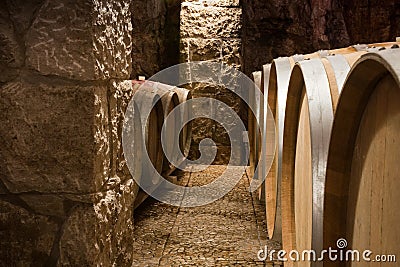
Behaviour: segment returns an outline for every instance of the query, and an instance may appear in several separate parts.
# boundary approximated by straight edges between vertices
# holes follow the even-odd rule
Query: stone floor
[[[257,200],[255,195],[248,192],[249,180],[248,175],[244,174],[242,178],[235,188],[224,197],[208,205],[194,208],[182,208],[167,205],[149,198],[135,211],[135,266],[269,266],[281,266],[278,262],[263,262],[258,260],[256,253],[266,245],[273,250],[280,247],[278,243],[268,240],[266,231],[264,206]],[[180,185],[193,186],[204,185],[219,177],[226,167],[222,166],[213,166],[201,172],[192,172],[194,167],[188,167],[179,177]]]

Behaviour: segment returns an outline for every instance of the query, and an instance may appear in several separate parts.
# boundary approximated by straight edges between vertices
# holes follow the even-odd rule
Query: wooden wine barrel
[[[164,110],[159,93],[156,89],[149,86],[143,86],[143,82],[137,81],[132,81],[135,99],[141,116],[141,121],[142,125],[145,125],[143,134],[144,144],[145,145],[147,154],[157,173],[161,174],[163,167],[163,159],[164,157],[161,144],[161,131],[164,119]],[[153,184],[155,189],[160,182],[156,174],[146,166],[142,166],[142,179],[146,179]],[[148,196],[144,191],[140,190],[134,204],[134,208],[138,207]],[[153,105],[155,104],[147,119],[144,110]]]
[[[166,127],[166,140],[172,140],[165,145],[169,146],[165,149],[174,149],[179,147],[183,155],[181,158],[174,158],[174,162],[178,165],[183,162],[189,153],[192,134],[192,122],[190,121],[186,124],[184,126],[182,130],[179,134],[179,144],[174,144],[175,137],[178,136],[178,130],[183,119],[191,117],[192,111],[192,106],[186,105],[182,112],[181,117],[175,120],[172,125]],[[164,109],[164,121],[172,110],[180,104],[192,98],[192,94],[189,90],[161,83],[150,81],[142,82],[139,83],[155,89],[161,97],[161,101]],[[176,168],[176,166],[167,160],[164,149],[163,148],[164,158],[162,174],[164,177],[168,177]],[[177,151],[173,151],[172,154],[178,156]]]
[[[190,149],[192,136],[192,121],[190,121],[184,125],[181,132],[179,134],[179,146],[183,155],[184,156],[176,161],[179,163],[181,163],[188,157]],[[160,83],[156,83],[156,84],[157,88],[174,92],[177,95],[180,105],[188,100],[192,99],[192,95],[190,91],[186,89],[178,87]],[[183,110],[181,119],[178,123],[186,120],[192,116],[193,111],[191,105],[186,105]],[[176,128],[181,125],[176,124]],[[150,84],[155,82],[148,81]]]
[[[190,149],[192,136],[192,121],[189,121],[189,122],[185,124],[180,134],[180,148],[182,153],[185,158],[188,157]],[[172,90],[178,95],[179,103],[181,104],[186,102],[187,101],[192,99],[192,95],[190,91],[191,90],[183,89],[185,88],[174,87]],[[191,105],[187,105],[183,110],[182,117],[182,121],[186,121],[187,119],[192,117],[193,110]],[[184,159],[180,160],[183,161]]]
[[[256,71],[258,72],[253,72],[253,79],[255,86],[255,90],[249,90],[249,104],[254,107],[254,114],[249,106],[248,113],[248,131],[250,152],[249,157],[249,166],[250,166],[249,170],[250,178],[254,177],[257,164],[258,160],[259,162],[260,140],[259,126],[256,119],[260,117],[260,95],[256,93],[261,89],[261,79],[262,75],[261,71]]]
[[[275,151],[275,128],[274,119],[272,114],[268,108],[268,99],[267,97],[271,64],[267,64],[263,66],[259,83],[259,87],[262,93],[263,93],[263,97],[260,97],[260,104],[259,102],[260,110],[259,115],[260,127],[260,131],[257,137],[259,144],[258,149],[256,149],[256,158],[258,159],[257,178],[262,180],[263,179],[265,180],[261,185],[258,191],[258,198],[260,201],[265,203],[266,198],[265,194],[266,190],[266,185],[265,181],[267,173],[269,172]]]
[[[398,160],[400,156],[400,48],[365,54],[354,65],[343,88],[337,108],[330,141],[325,188],[325,210],[323,220],[323,238],[325,247],[336,247],[336,241],[340,238],[345,238],[348,243],[348,247],[362,251],[366,249],[373,251],[374,255],[379,254],[399,254],[400,229],[398,223],[400,219],[400,211],[397,206],[400,201],[398,190],[400,183],[398,175],[400,171]],[[378,263],[361,261],[352,263],[346,266],[371,266]],[[325,261],[324,266],[345,266],[343,263]],[[385,266],[397,266],[396,263],[385,263]]]
[[[291,74],[287,97],[283,137],[282,160],[281,202],[282,216],[282,244],[285,251],[296,250],[300,251],[314,249],[319,252],[320,233],[319,228],[323,224],[319,221],[323,214],[323,193],[325,173],[325,167],[331,127],[333,119],[333,112],[329,80],[322,59],[316,58],[309,60],[301,61],[296,64]],[[287,266],[310,266],[310,262],[303,261],[298,263],[288,262]]]
[[[286,108],[284,131],[282,175],[282,219],[283,245],[285,249],[290,250],[295,249],[300,251],[309,250],[321,251],[323,246],[322,241],[323,207],[326,166],[330,134],[335,110],[341,90],[351,66],[348,64],[355,58],[362,56],[366,52],[358,52],[350,54],[338,55],[301,61],[296,64],[291,75]],[[302,261],[295,266],[310,266],[310,262]],[[318,263],[313,263],[313,266],[318,266]],[[351,61],[347,60],[350,55]]]
[[[269,78],[270,74],[271,64],[267,64],[263,66],[260,86],[263,96],[260,100],[260,126],[261,134],[260,139],[259,162],[260,164],[257,170],[258,172],[257,178],[264,180],[258,192],[258,197],[260,201],[265,203],[266,199],[266,183],[265,179],[270,170],[272,164],[275,151],[275,126],[274,117],[272,113],[268,107],[268,94]]]
[[[362,51],[350,54],[338,55],[298,62],[292,73],[289,89],[284,130],[283,161],[282,199],[283,237],[284,247],[289,250],[296,249],[300,251],[312,249],[316,251],[322,251],[323,202],[324,198],[323,191],[325,184],[326,165],[328,154],[328,147],[333,117],[340,93],[353,61],[367,52]],[[298,262],[298,266],[310,266],[310,262]],[[311,266],[320,266],[317,262]]]
[[[336,55],[340,54],[342,55],[351,54],[356,52],[365,51],[370,52],[374,50],[376,48],[377,50],[382,49],[388,49],[392,47],[393,45],[397,45],[400,43],[396,41],[397,42],[385,42],[381,43],[363,44],[354,45],[342,48],[333,49],[329,50],[321,50],[313,53],[302,55],[296,55],[302,57],[302,60],[305,60],[315,58],[320,58],[328,56]]]
[[[295,62],[306,61],[310,59],[316,59],[321,60],[325,70],[328,75],[328,79],[330,86],[332,106],[335,108],[340,91],[350,67],[362,54],[367,53],[366,51],[354,52],[357,49],[350,47],[342,50],[333,50],[335,53],[342,52],[344,55],[330,55],[329,51],[319,51],[310,56],[297,55],[290,57],[275,59],[272,64],[268,91],[265,95],[268,95],[268,102],[275,119],[277,144],[274,162],[267,176],[266,183],[266,207],[267,225],[269,237],[277,240],[281,240],[281,213],[280,209],[281,193],[280,187],[282,176],[282,159],[284,138],[283,138],[285,123],[285,114],[287,105],[286,100],[289,81],[292,69]],[[274,238],[275,231],[278,235]]]
[[[274,240],[281,241],[282,236],[281,227],[281,210],[280,206],[281,194],[280,186],[281,181],[283,132],[287,93],[291,71],[295,61],[293,58],[283,57],[274,60],[271,66],[269,76],[268,92],[265,92],[265,96],[267,100],[275,120],[276,130],[276,150],[272,166],[266,178],[265,185],[267,228],[269,238]]]
[[[175,119],[171,125],[166,125],[165,127],[166,131],[164,137],[166,148],[164,149],[169,149],[169,151],[173,151],[171,156],[173,156],[174,162],[178,160],[177,156],[178,154],[177,150],[180,146],[179,141],[179,134],[178,130],[181,124],[181,117]],[[177,93],[164,87],[160,84],[157,84],[157,88],[161,98],[164,110],[164,124],[167,123],[166,120],[167,117],[173,109],[175,109],[179,104],[179,99]],[[169,161],[166,156],[163,149],[164,156],[162,174],[164,177],[168,177],[177,167]],[[179,143],[175,143],[175,139],[177,142]],[[174,137],[178,137],[177,139]]]

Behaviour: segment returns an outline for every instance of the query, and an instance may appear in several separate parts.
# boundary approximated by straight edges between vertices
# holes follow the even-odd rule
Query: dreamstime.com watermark
[[[326,261],[327,260],[335,262],[335,261],[350,262],[358,262],[362,261],[367,262],[396,262],[396,255],[392,254],[388,255],[378,254],[375,255],[372,250],[364,250],[362,251],[350,249],[346,249],[347,245],[347,240],[342,238],[336,241],[337,248],[330,247],[326,250],[323,250],[319,253],[313,250],[304,250],[302,251],[292,250],[288,252],[284,250],[278,250],[270,249],[266,246],[258,251],[257,255],[258,261],[279,261],[283,262],[290,261],[297,262],[301,261],[318,262]]]

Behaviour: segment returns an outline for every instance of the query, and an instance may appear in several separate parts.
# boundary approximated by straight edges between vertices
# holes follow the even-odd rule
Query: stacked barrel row
[[[348,243],[348,248],[371,251],[375,254],[399,254],[399,246],[395,243],[400,237],[400,213],[395,206],[400,197],[395,191],[400,184],[397,174],[399,167],[396,161],[400,156],[400,42],[353,46],[346,48],[276,59],[270,64],[265,65],[262,72],[254,73],[255,82],[264,94],[264,103],[259,102],[260,125],[249,124],[252,171],[259,160],[261,172],[267,174],[260,196],[265,199],[268,234],[271,239],[282,241],[284,251],[296,250],[300,252],[313,249],[318,253],[330,247],[337,250],[336,241],[344,237]],[[286,262],[285,266],[366,266],[368,262],[332,262],[326,257],[323,262],[313,261]],[[272,166],[268,168],[262,149],[271,149],[270,143],[275,143],[276,149]],[[268,104],[272,113],[276,128],[265,110]],[[268,140],[271,129],[275,130],[276,140]]]
[[[160,83],[151,81],[132,81],[133,87],[134,102],[137,103],[139,116],[137,116],[138,120],[138,127],[133,127],[138,129],[144,125],[145,132],[143,134],[143,138],[145,147],[143,153],[147,154],[154,169],[144,164],[141,179],[146,179],[152,182],[151,190],[155,190],[160,184],[157,174],[161,174],[165,178],[169,179],[176,167],[167,157],[166,151],[172,151],[172,156],[182,155],[182,158],[173,158],[173,162],[182,164],[189,153],[191,138],[191,122],[185,123],[181,131],[179,131],[182,121],[186,121],[190,118],[192,111],[190,105],[185,105],[183,109],[181,118],[168,121],[169,125],[165,125],[167,117],[177,106],[192,98],[191,93],[189,90]],[[134,206],[136,208],[147,198],[148,194],[144,191],[140,190],[136,198]],[[165,129],[164,136],[164,142],[167,147],[162,147],[162,133],[163,125]],[[131,155],[136,155],[137,160],[142,161],[137,156],[142,154],[132,150]],[[175,140],[179,140],[179,144],[174,144]],[[180,153],[174,149],[181,149]],[[147,110],[151,107],[150,114]],[[128,138],[132,141],[136,138]]]

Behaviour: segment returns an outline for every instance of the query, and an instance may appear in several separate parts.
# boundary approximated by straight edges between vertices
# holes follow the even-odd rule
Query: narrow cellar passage
[[[279,243],[267,239],[267,235],[265,223],[265,208],[257,199],[256,195],[248,191],[249,183],[249,176],[245,173],[235,188],[222,198],[208,205],[194,208],[183,208],[170,206],[149,198],[135,211],[134,254],[135,266],[269,266],[282,266],[277,263],[258,261],[257,252],[266,245],[273,250],[279,248]],[[201,172],[195,172],[194,167],[188,167],[179,176],[179,183],[184,186],[198,186],[210,183],[222,174],[226,167],[221,165],[214,165]]]

